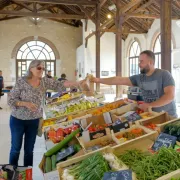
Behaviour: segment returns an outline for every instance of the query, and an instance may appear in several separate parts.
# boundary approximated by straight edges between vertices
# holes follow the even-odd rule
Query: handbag
[[[32,167],[22,167],[24,166],[20,167],[19,165],[19,167],[8,164],[3,164],[5,165],[0,165],[0,179],[3,180],[22,180],[24,178],[27,180],[32,180]]]

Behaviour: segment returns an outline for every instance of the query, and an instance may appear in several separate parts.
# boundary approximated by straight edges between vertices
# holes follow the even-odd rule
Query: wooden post
[[[100,3],[98,2],[96,6],[96,77],[99,78],[100,78]],[[100,84],[96,84],[96,91],[99,92],[100,92]]]
[[[171,13],[172,9],[171,8],[172,4],[171,0],[161,0],[161,68],[164,69],[165,69],[171,72]]]
[[[124,18],[121,14],[120,9],[118,5],[118,0],[115,2],[117,2],[116,4],[117,8],[116,15],[116,26],[117,30],[116,35],[116,76],[122,76],[122,26],[124,19]],[[116,86],[116,98],[118,98],[122,97],[122,86]]]

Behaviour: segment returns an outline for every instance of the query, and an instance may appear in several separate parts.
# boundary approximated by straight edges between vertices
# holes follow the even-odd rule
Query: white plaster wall
[[[54,21],[43,19],[37,24],[39,25],[35,25],[27,18],[19,18],[14,20],[2,21],[0,23],[0,68],[3,72],[4,77],[5,81],[5,85],[11,85],[15,80],[15,59],[11,59],[11,54],[16,44],[23,39],[30,36],[40,36],[45,38],[52,42],[56,47],[60,54],[60,58],[57,62],[57,76],[60,76],[61,73],[66,73],[68,78],[69,79],[74,80],[75,78],[74,74],[76,67],[76,51],[77,47],[81,45],[82,41],[82,28],[78,28],[63,24]]]
[[[113,76],[116,75],[112,72],[110,71],[115,71],[115,57],[116,59],[115,50],[115,34],[113,33],[105,33],[101,38],[101,43],[100,55],[101,62],[100,60],[101,67],[101,71],[109,71],[109,76]],[[80,48],[84,48],[84,63],[85,69],[84,74],[91,73],[91,70],[94,71],[96,70],[96,63],[95,65],[96,59],[96,51],[95,36],[89,38],[87,48],[85,48],[85,40],[82,46],[78,48],[77,53],[78,53],[77,57],[80,57],[79,53],[83,52],[78,49]],[[83,29],[83,40],[93,31],[95,31],[95,26],[93,22],[92,21],[88,21],[88,28],[86,33],[84,28]],[[123,50],[122,52],[122,56],[124,59],[124,41],[122,41]],[[85,22],[83,21],[84,26],[83,27],[85,27]],[[79,62],[80,60],[78,59],[77,61]],[[77,69],[78,67],[78,62],[77,64]],[[123,71],[125,71],[124,69],[123,67]],[[125,65],[123,64],[122,64],[123,66]]]

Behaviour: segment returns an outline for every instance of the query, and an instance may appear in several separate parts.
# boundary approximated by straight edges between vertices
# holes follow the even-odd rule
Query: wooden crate
[[[112,148],[111,148],[107,146],[108,147],[102,148],[102,149],[91,152],[77,158],[71,160],[71,159],[61,163],[57,164],[57,168],[59,172],[59,176],[61,180],[62,178],[63,169],[67,168],[67,167],[75,164],[78,163],[87,158],[98,152],[105,153],[113,153],[113,152]],[[124,162],[119,161],[123,164],[123,169],[128,169],[127,166],[122,163]],[[137,180],[135,175],[133,172],[133,180]]]
[[[145,126],[151,123],[156,124],[157,128],[156,129],[159,133],[162,128],[163,127],[167,124],[172,123],[170,122],[174,122],[174,119],[170,116],[169,116],[167,112],[162,112],[158,114],[153,117],[152,117],[145,119],[140,120],[135,123],[138,124]]]
[[[136,139],[130,143],[125,143],[112,147],[113,151],[113,153],[117,156],[121,155],[123,153],[128,150],[135,149],[142,150],[140,151],[146,152],[151,148],[155,141],[158,135],[158,134],[156,131],[155,133],[148,136],[142,136],[142,138],[138,139]]]
[[[180,118],[176,118],[178,119],[173,119],[166,122],[160,125],[159,126],[159,131],[162,132],[166,124],[167,125],[177,121],[180,121]]]
[[[111,134],[110,134],[108,135],[107,135],[97,139],[89,141],[90,142],[85,142],[82,137],[80,138],[79,139],[80,145],[84,148],[86,152],[90,152],[91,151],[87,149],[90,147],[94,147],[92,146],[98,145],[102,142],[107,141],[111,141],[115,143],[116,146],[117,144],[113,139]]]
[[[114,109],[110,111],[111,115],[115,115],[118,116],[130,111],[132,111],[136,109],[138,105],[136,104],[138,103],[130,103],[128,104],[127,104],[119,108],[115,109]]]
[[[118,145],[112,148],[115,149],[116,147],[120,147],[125,145],[128,144],[127,146],[127,148],[129,144],[135,144],[135,143],[145,139],[150,139],[151,141],[155,141],[158,136],[158,133],[156,131],[152,131],[147,128],[144,127],[139,125],[133,125],[132,127],[128,129],[121,132],[115,133],[115,135],[112,131],[112,137],[113,139]],[[144,135],[131,140],[128,140],[122,143],[119,143],[119,141],[116,137],[117,135],[121,135],[125,133],[126,132],[128,132],[135,128],[139,128],[143,129],[146,134]]]
[[[51,176],[51,178],[54,177],[52,178],[58,177],[59,179],[59,174],[58,170],[55,170],[48,173],[45,173],[44,169],[45,167],[45,162],[46,158],[45,155],[44,155],[39,165],[39,167],[44,177],[44,179],[45,179],[49,180]],[[84,149],[81,150],[73,156],[70,158],[68,159],[71,160],[72,160],[84,155],[85,153]],[[65,160],[64,162],[66,162]]]
[[[180,178],[180,169],[175,171],[174,171],[157,179],[155,180],[171,180],[171,178]]]

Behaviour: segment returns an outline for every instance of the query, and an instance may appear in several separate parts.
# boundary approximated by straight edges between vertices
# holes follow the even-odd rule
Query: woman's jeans
[[[9,163],[12,165],[18,166],[18,164],[19,156],[22,145],[23,139],[23,134],[24,136],[24,166],[33,166],[33,152],[34,146],[36,139],[37,132],[39,123],[39,119],[29,120],[21,120],[11,116],[10,119],[11,140],[11,147]]]

